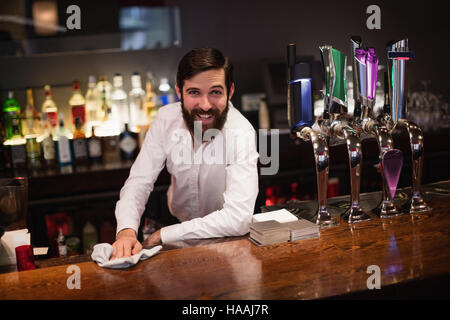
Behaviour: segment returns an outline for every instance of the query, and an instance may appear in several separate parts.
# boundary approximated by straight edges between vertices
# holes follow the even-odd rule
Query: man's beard
[[[213,129],[222,130],[226,121],[229,108],[228,101],[225,108],[222,112],[214,107],[207,111],[205,111],[199,108],[195,108],[190,113],[184,106],[183,101],[181,101],[181,106],[182,110],[183,118],[188,128],[193,135],[194,133],[194,125],[195,121],[202,122],[196,119],[196,115],[211,115],[215,118],[212,124],[202,124],[202,133],[204,134],[207,129]]]

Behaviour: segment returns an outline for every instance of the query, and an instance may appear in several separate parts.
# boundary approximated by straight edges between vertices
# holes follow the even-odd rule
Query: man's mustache
[[[211,109],[207,111],[206,111],[199,109],[195,109],[191,111],[191,115],[205,115],[210,116],[208,115],[213,115],[213,116],[218,114],[219,112],[219,110],[217,109]]]

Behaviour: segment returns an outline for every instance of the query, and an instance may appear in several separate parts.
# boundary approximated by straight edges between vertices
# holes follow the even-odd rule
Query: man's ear
[[[176,87],[176,93],[179,100],[181,101],[181,92],[177,84]]]
[[[230,91],[228,97],[229,101],[231,99],[234,93],[234,87],[235,89],[234,83],[235,82],[233,82],[230,88]]]

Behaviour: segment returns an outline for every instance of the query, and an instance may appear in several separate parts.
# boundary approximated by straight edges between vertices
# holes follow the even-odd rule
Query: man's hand
[[[161,244],[161,234],[160,232],[161,228],[150,235],[143,243],[143,244],[145,247],[158,245]]]
[[[125,257],[129,257],[132,255],[139,253],[142,249],[142,245],[137,239],[136,232],[132,229],[123,229],[118,233],[116,237],[116,241],[112,245],[114,249],[112,254],[110,260],[117,258]]]

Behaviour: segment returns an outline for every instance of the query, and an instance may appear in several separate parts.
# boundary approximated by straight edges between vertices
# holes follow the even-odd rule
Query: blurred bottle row
[[[159,86],[150,71],[146,78],[144,91],[140,74],[134,72],[131,77],[131,91],[127,94],[123,89],[123,77],[119,74],[114,75],[112,85],[104,75],[96,82],[95,76],[89,76],[88,88],[85,96],[81,93],[79,81],[73,81],[73,94],[68,100],[71,119],[69,125],[64,121],[63,114],[55,102],[49,84],[44,87],[45,98],[40,111],[36,110],[32,89],[26,89],[27,101],[26,106],[23,110],[14,96],[14,92],[10,91],[2,111],[0,126],[0,170],[29,167],[34,168],[83,164],[89,162],[113,162],[123,159],[134,159],[144,139],[145,135],[156,116],[159,107],[176,101],[174,92],[166,78],[160,79]]]

